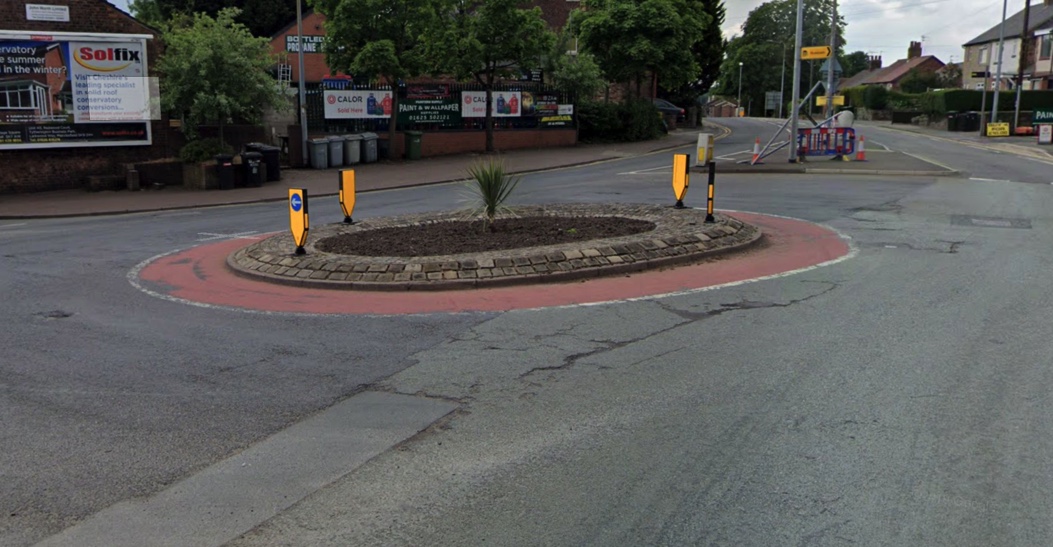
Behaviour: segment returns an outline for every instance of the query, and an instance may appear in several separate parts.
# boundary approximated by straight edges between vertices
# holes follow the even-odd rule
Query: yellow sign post
[[[833,95],[833,102],[835,106],[843,106],[846,98],[842,95]],[[826,96],[816,96],[816,106],[826,106]]]
[[[988,123],[986,126],[986,136],[991,137],[1006,137],[1010,136],[1010,124],[1007,122],[999,122],[997,123]]]
[[[295,254],[300,255],[306,254],[304,247],[306,242],[309,229],[308,200],[307,189],[301,189],[289,188],[289,201],[290,227],[294,242],[297,246]]]
[[[708,166],[708,184],[707,207],[707,215],[704,221],[706,223],[715,223],[714,210],[715,186],[715,163],[711,162]]]
[[[675,154],[673,162],[673,171],[672,184],[675,196],[677,200],[675,208],[684,208],[683,199],[686,195],[689,185],[689,168],[690,156],[687,154]]]
[[[355,174],[354,170],[341,170],[339,173],[339,200],[344,216],[345,214],[344,224],[352,224],[352,214],[355,204],[356,197],[355,186]]]
[[[801,60],[813,60],[826,59],[831,56],[831,50],[830,46],[812,46],[810,47],[803,47],[801,50]]]

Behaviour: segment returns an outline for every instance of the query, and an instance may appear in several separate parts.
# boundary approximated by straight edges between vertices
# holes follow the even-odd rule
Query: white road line
[[[891,150],[888,146],[883,144],[876,141],[872,141],[873,144],[877,146],[879,146],[883,148],[887,151],[891,151]]]
[[[22,223],[8,224],[0,225],[0,229],[5,228],[9,228],[13,227],[24,226],[28,224],[29,223]]]
[[[663,170],[670,170],[671,166],[666,165],[652,168],[644,169],[634,171],[617,173],[619,175],[629,175],[650,174],[653,172]]]
[[[248,231],[246,232],[242,232],[231,234],[227,234],[204,232],[198,233],[199,236],[206,236],[204,237],[199,237],[197,241],[202,242],[224,239],[259,239],[259,236],[253,236],[253,234],[259,233],[255,231]]]
[[[976,181],[987,182],[991,182],[1010,183],[1014,181],[1002,179],[995,179],[975,177],[970,177],[969,180]]]

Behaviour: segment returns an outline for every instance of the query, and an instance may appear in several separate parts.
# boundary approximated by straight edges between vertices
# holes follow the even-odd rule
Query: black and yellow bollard
[[[338,187],[339,191],[339,200],[342,211],[345,217],[343,222],[346,224],[352,224],[352,214],[355,204],[356,197],[355,184],[355,173],[353,169],[351,170],[341,170],[339,173]]]
[[[684,208],[683,200],[686,195],[689,185],[689,173],[690,155],[686,154],[675,154],[673,157],[673,171],[672,184],[675,196],[677,200],[675,207],[679,209]]]
[[[707,215],[704,222],[707,223],[715,223],[714,210],[715,182],[715,163],[711,161],[708,165],[708,186],[707,209]]]

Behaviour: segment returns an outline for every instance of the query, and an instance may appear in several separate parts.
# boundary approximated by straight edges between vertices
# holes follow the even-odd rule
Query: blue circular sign
[[[291,207],[294,212],[299,212],[302,207],[302,200],[299,194],[294,194],[290,199],[290,203]]]

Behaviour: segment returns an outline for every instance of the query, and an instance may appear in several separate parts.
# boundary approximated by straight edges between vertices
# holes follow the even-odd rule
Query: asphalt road
[[[791,216],[826,224],[851,237],[859,255],[851,260],[798,275],[666,299],[557,310],[403,317],[296,317],[188,307],[139,293],[127,281],[127,272],[149,257],[205,241],[285,230],[284,208],[271,204],[101,218],[0,223],[1,270],[0,395],[0,545],[30,545],[120,501],[147,496],[365,389],[457,401],[462,410],[438,426],[382,454],[235,541],[233,545],[479,545],[877,544],[1034,545],[1052,542],[1051,395],[1051,189],[1043,162],[876,128],[867,138],[991,180],[862,176],[729,175],[718,178],[718,207]],[[519,188],[518,202],[585,201],[670,203],[669,152],[528,176]],[[356,217],[455,208],[464,191],[449,185],[359,195]],[[766,121],[726,120],[737,132],[718,144],[718,153],[751,144]],[[334,197],[311,203],[315,223],[341,220]]]

